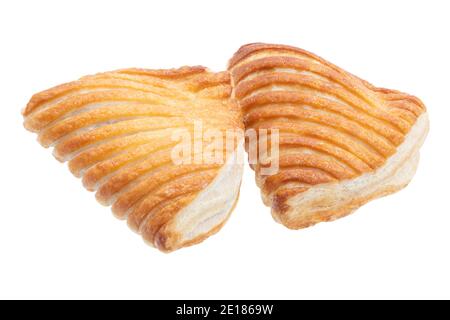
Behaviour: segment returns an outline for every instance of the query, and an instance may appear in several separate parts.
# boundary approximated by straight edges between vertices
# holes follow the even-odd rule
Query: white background
[[[0,250],[0,298],[192,298],[450,298],[450,228],[449,191],[450,67],[450,9],[448,1],[237,1],[62,1],[1,1],[0,8],[1,175]],[[127,67],[160,68],[202,64],[214,70],[223,70],[232,54],[243,44],[258,41],[288,44],[309,50],[377,85],[413,93],[426,103],[431,117],[431,131],[423,148],[420,166],[416,176],[408,188],[392,196],[371,202],[347,218],[303,230],[291,231],[273,221],[268,208],[264,207],[251,170],[246,165],[240,200],[227,225],[216,235],[201,244],[167,255],[147,246],[106,208],[96,203],[94,195],[84,190],[78,180],[35,141],[35,136],[23,129],[20,111],[33,93],[87,74]]]

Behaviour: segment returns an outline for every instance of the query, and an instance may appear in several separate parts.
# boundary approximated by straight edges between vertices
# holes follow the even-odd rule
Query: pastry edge
[[[429,128],[428,114],[424,112],[417,120],[394,155],[388,159],[385,164],[372,173],[368,173],[356,178],[328,185],[321,185],[315,186],[304,192],[286,199],[279,199],[275,197],[272,201],[272,215],[275,220],[290,229],[299,229],[309,227],[321,222],[332,221],[350,214],[363,205],[375,199],[395,193],[407,186],[415,174],[418,164],[420,155],[419,151],[427,135]],[[363,180],[368,180],[365,184],[370,186],[362,189],[357,187]],[[323,201],[330,204],[323,209],[316,209],[323,205]],[[348,197],[352,192],[363,196],[355,197]],[[339,199],[339,195],[342,191],[348,193]]]
[[[243,142],[242,142],[220,170],[215,179],[201,192],[196,197],[190,204],[177,213],[173,220],[159,230],[155,237],[154,243],[147,243],[163,252],[169,253],[178,249],[194,245],[202,242],[219,231],[224,226],[238,202],[243,171]],[[212,201],[211,205],[202,210],[201,207],[205,200]],[[203,229],[199,227],[206,223],[207,227]],[[194,217],[196,211],[198,216]],[[216,195],[222,195],[222,198]],[[208,227],[208,221],[211,223]]]

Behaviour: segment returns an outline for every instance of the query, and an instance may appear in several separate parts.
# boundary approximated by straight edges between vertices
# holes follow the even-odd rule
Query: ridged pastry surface
[[[389,174],[394,177],[415,154],[422,143],[428,129],[425,106],[418,98],[398,91],[376,87],[309,52],[290,46],[257,43],[242,46],[229,62],[229,69],[234,87],[234,95],[241,107],[246,129],[279,129],[279,172],[269,176],[261,175],[261,164],[254,165],[258,184],[261,188],[264,202],[271,207],[274,218],[291,228],[307,227],[318,222],[331,220],[346,215],[373,198],[396,191],[408,183],[413,174],[406,175],[394,186],[378,179],[370,180],[370,176],[383,172],[384,166],[389,165]],[[406,155],[398,158],[399,163],[392,164],[388,162],[399,150],[416,124],[421,127],[412,139],[411,150],[405,150]],[[346,185],[346,190],[357,190],[353,182],[365,185],[364,196],[328,187]]]
[[[174,164],[171,154],[174,146],[180,142],[173,139],[174,130],[184,130],[194,136],[194,122],[200,121],[204,130],[210,128],[224,132],[241,128],[241,114],[237,105],[230,98],[231,90],[229,74],[225,72],[213,73],[200,66],[165,70],[126,69],[86,76],[76,81],[64,84],[39,93],[33,96],[23,112],[25,128],[37,133],[39,142],[45,147],[54,147],[54,156],[61,161],[67,161],[71,172],[76,176],[82,178],[83,184],[89,191],[96,191],[96,197],[100,203],[111,206],[115,215],[122,219],[127,219],[128,225],[148,242],[163,251],[171,251],[184,246],[199,242],[218,230],[227,218],[237,198],[241,175],[237,162],[213,163],[195,162],[184,164]],[[210,223],[194,234],[193,230],[210,218],[211,206],[202,206],[204,210],[183,225],[191,236],[186,238],[183,229],[176,229],[177,220],[185,208],[190,205],[217,180],[230,184],[218,186],[230,190],[211,202],[221,215],[214,218],[215,224]],[[231,172],[236,175],[233,179],[224,180],[220,177]],[[201,145],[207,145],[206,141],[201,141]]]

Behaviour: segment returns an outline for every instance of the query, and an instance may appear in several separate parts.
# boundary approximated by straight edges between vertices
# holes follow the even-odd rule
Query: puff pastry
[[[127,69],[87,76],[76,81],[61,85],[34,95],[23,112],[25,128],[38,134],[38,141],[45,147],[54,147],[54,156],[61,161],[67,161],[71,172],[77,177],[81,177],[84,185],[89,191],[96,191],[96,200],[105,205],[112,205],[112,211],[119,219],[127,219],[128,225],[149,243],[162,251],[170,251],[200,242],[220,229],[229,215],[237,201],[242,173],[242,162],[238,158],[239,143],[231,151],[235,154],[223,163],[205,163],[175,164],[171,158],[171,150],[180,141],[173,141],[173,130],[182,129],[192,133],[195,120],[202,121],[203,129],[212,128],[221,132],[242,127],[241,113],[236,103],[230,98],[231,90],[229,74],[225,72],[212,73],[203,67],[183,67],[178,69],[162,70]]]
[[[256,43],[242,46],[229,62],[235,96],[242,110],[246,129],[279,129],[279,172],[268,177],[261,174],[261,163],[254,165],[258,185],[261,189],[264,203],[271,207],[274,219],[292,229],[304,228],[323,221],[333,220],[348,214],[372,199],[393,193],[407,185],[414,175],[419,159],[419,150],[428,132],[428,120],[425,106],[418,98],[395,90],[378,88],[311,53],[291,46]]]

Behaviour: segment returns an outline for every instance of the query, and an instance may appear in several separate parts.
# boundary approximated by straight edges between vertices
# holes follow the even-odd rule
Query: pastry
[[[34,95],[23,112],[25,128],[38,134],[38,141],[45,147],[54,147],[53,152],[57,159],[68,164],[71,172],[77,177],[82,178],[83,184],[89,191],[96,191],[96,200],[105,205],[111,205],[113,213],[120,219],[126,219],[131,229],[142,235],[146,242],[165,252],[198,243],[218,231],[225,222],[237,201],[242,173],[242,163],[239,159],[240,142],[222,147],[221,151],[228,153],[219,161],[195,161],[196,157],[202,154],[211,141],[195,138],[195,122],[200,123],[202,132],[212,129],[221,134],[242,128],[241,114],[237,104],[230,98],[231,88],[228,72],[213,73],[202,67],[183,67],[178,69],[162,70],[127,69],[87,76],[76,81],[61,85]],[[179,162],[174,161],[174,150],[180,146],[191,153]],[[183,140],[176,137],[184,135],[189,137]],[[196,143],[201,148],[191,148]]]
[[[373,199],[393,193],[405,187],[412,178],[418,165],[419,150],[428,132],[428,119],[425,106],[418,98],[398,91],[376,87],[309,52],[290,46],[256,43],[242,46],[229,62],[234,94],[242,110],[246,130],[253,129],[257,132],[262,129],[279,130],[278,142],[279,148],[278,171],[269,175],[261,173],[264,166],[258,159],[254,165],[257,183],[261,189],[264,203],[271,207],[273,218],[289,228],[296,229],[343,217]],[[269,143],[276,143],[269,139]]]

